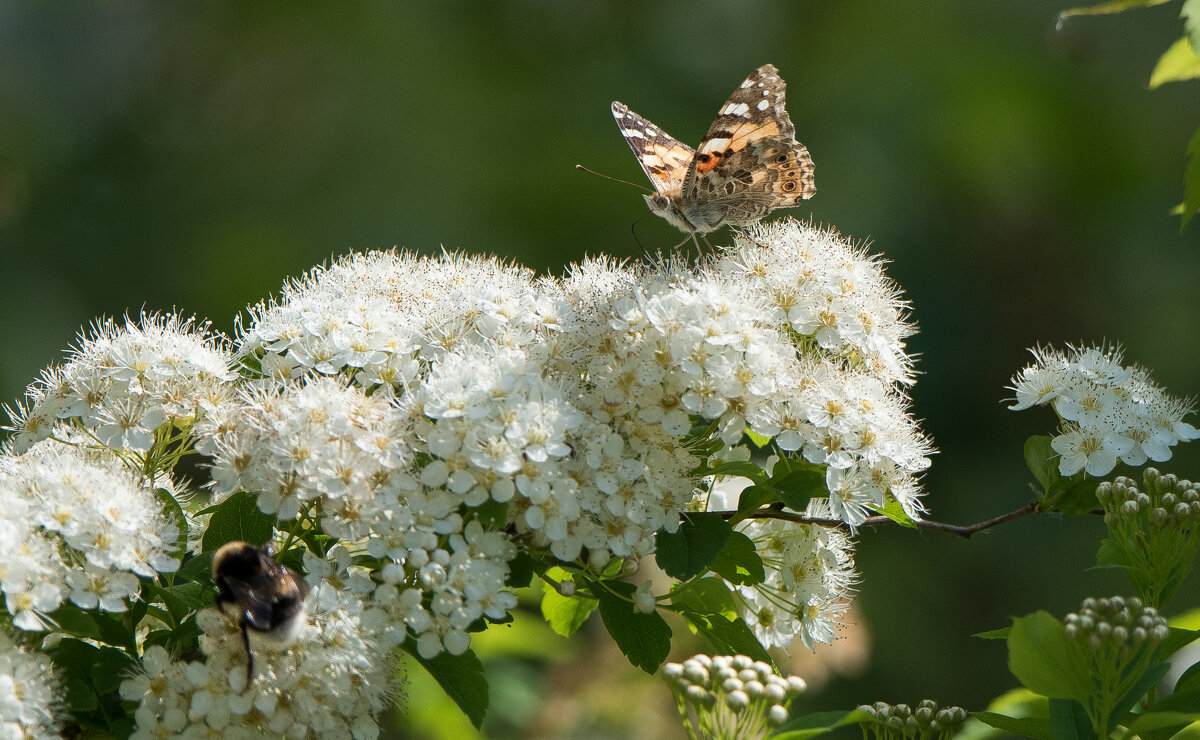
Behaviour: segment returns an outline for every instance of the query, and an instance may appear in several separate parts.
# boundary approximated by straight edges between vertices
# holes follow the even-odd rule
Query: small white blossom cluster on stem
[[[686,732],[691,740],[757,740],[789,719],[787,705],[806,688],[806,683],[796,676],[780,677],[770,665],[744,655],[728,656],[710,656],[698,654],[681,663],[665,663],[661,674],[671,688]]]
[[[0,739],[36,738],[47,740],[60,737],[59,728],[61,717],[61,689],[54,675],[51,660],[43,654],[28,651],[14,644],[7,636],[0,632]]]
[[[1015,391],[1015,402],[1008,408],[1021,410],[1040,405],[1051,404],[1061,421],[1061,431],[1051,442],[1052,448],[1060,455],[1059,472],[1066,477],[1084,471],[1094,477],[1105,476],[1120,462],[1139,467],[1149,461],[1162,462],[1171,458],[1173,445],[1200,438],[1200,431],[1182,418],[1194,410],[1192,402],[1171,396],[1153,381],[1148,370],[1138,365],[1122,366],[1123,353],[1119,347],[1067,347],[1066,351],[1040,347],[1031,349],[1035,362],[1023,368],[1013,379],[1011,388]]]
[[[166,517],[153,490],[104,447],[89,451],[81,444],[89,440],[81,433],[60,429],[58,435],[74,442],[74,447],[50,439],[38,442],[22,455],[0,456],[0,585],[15,626],[25,630],[47,629],[45,615],[57,609],[66,597],[81,608],[123,613],[140,589],[138,578],[175,571],[180,564],[173,553],[180,530]],[[170,485],[164,478],[158,484]]]
[[[146,648],[140,672],[120,685],[121,698],[139,703],[134,715],[137,725],[132,738],[180,737],[185,738],[253,738],[267,735],[300,738],[352,737],[358,740],[373,740],[380,732],[374,718],[395,700],[395,661],[380,646],[374,632],[365,627],[361,606],[352,595],[344,595],[337,607],[312,614],[294,645],[279,651],[256,649],[250,685],[246,683],[246,655],[238,625],[219,612],[209,608],[200,612],[196,621],[204,631],[199,642],[206,661],[175,661],[160,645]]]
[[[219,402],[234,375],[230,370],[231,358],[226,339],[209,331],[209,324],[175,315],[142,314],[137,321],[128,318],[121,324],[111,319],[98,321],[86,335],[82,333],[66,364],[44,370],[41,378],[27,389],[25,403],[6,408],[15,434],[9,443],[17,453],[49,435],[59,420],[74,419],[100,443],[112,449],[146,453],[155,445],[156,433],[168,420],[185,429],[211,404]]]
[[[843,531],[823,526],[769,519],[748,521],[737,528],[752,539],[763,562],[766,577],[763,583],[737,587],[746,621],[764,646],[786,649],[796,638],[812,651],[817,643],[831,644],[842,623],[842,617],[853,595],[858,576],[854,568],[853,543]],[[806,513],[819,517],[824,513],[819,501],[813,501]]]
[[[854,594],[859,578],[854,566],[854,542],[848,534],[838,529],[811,523],[800,523],[779,519],[750,519],[739,524],[736,529],[749,537],[762,561],[765,575],[763,582],[752,585],[731,585],[739,598],[741,613],[761,644],[786,650],[797,639],[810,650],[815,650],[816,643],[831,644],[842,624],[842,618]],[[707,510],[737,510],[742,489],[752,484],[747,478],[730,477],[713,482],[707,501]],[[804,513],[811,518],[828,519],[831,515],[828,502],[814,498]],[[748,451],[743,448],[733,458],[749,459]],[[778,462],[771,458],[766,466],[769,471]]]

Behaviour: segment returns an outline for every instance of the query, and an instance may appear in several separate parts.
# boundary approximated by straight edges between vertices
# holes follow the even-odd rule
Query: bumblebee
[[[238,622],[247,656],[247,687],[253,675],[253,646],[270,649],[282,649],[293,643],[305,621],[305,598],[309,590],[307,583],[293,570],[277,562],[272,543],[260,548],[243,541],[233,541],[222,546],[213,556],[213,578],[217,589],[216,604],[221,611]]]

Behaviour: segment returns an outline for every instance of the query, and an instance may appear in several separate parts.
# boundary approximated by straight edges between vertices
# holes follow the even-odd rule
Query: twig
[[[1033,501],[1011,512],[983,521],[968,525],[955,525],[926,520],[918,520],[914,522],[917,528],[933,530],[955,535],[968,539],[974,534],[1000,524],[1038,512],[1038,502]],[[745,518],[752,519],[777,519],[800,523],[808,523],[831,527],[850,528],[843,520],[813,517],[772,508],[766,508],[754,512]],[[890,518],[883,516],[873,516],[866,519],[857,526],[862,527],[877,526],[894,522]],[[727,512],[730,517],[737,512]]]

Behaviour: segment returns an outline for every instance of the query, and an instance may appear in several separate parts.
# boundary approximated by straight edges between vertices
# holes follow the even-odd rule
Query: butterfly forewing
[[[659,128],[618,101],[613,101],[612,113],[621,132],[629,144],[642,168],[657,192],[663,193],[680,188],[694,153],[691,148],[668,135]]]

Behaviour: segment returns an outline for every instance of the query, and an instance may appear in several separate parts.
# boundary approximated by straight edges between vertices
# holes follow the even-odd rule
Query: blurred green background
[[[874,244],[911,300],[921,332],[910,344],[920,357],[914,409],[941,450],[925,479],[932,518],[963,524],[1014,509],[1030,498],[1020,451],[1025,436],[1050,431],[1050,411],[1013,414],[1004,408],[1005,385],[1035,343],[1118,341],[1176,395],[1200,391],[1198,227],[1182,233],[1168,210],[1181,200],[1185,148],[1200,118],[1196,84],[1145,89],[1156,57],[1182,33],[1176,3],[1120,16],[1075,19],[1056,29],[1061,2],[949,0],[605,3],[552,1],[431,3],[42,2],[11,0],[0,5],[0,399],[12,399],[96,315],[178,307],[230,332],[237,312],[330,255],[395,245],[430,252],[445,248],[496,253],[550,272],[588,253],[640,256],[629,225],[645,211],[637,190],[575,172],[577,161],[617,177],[643,177],[608,112],[615,97],[694,146],[725,98],[752,68],[771,61],[789,84],[789,112],[818,167],[811,217]],[[1118,576],[1088,571],[1102,528],[1099,518],[1026,518],[967,541],[927,532],[866,531],[857,558],[864,579],[847,638],[795,667],[814,684],[801,709],[835,709],[877,699],[914,702],[926,696],[976,709],[1013,684],[1002,645],[969,637],[1041,607],[1061,615],[1085,597],[1126,590]],[[494,686],[487,737],[681,737],[681,731],[656,723],[669,708],[665,690],[627,665],[593,625],[575,644],[545,635],[535,620],[521,620],[479,644]],[[413,737],[460,737],[461,718],[418,681],[396,732]],[[649,217],[636,227],[642,246],[665,249],[680,238],[666,223]],[[1192,444],[1164,468],[1200,478],[1200,451]],[[1173,608],[1200,604],[1193,579]]]

